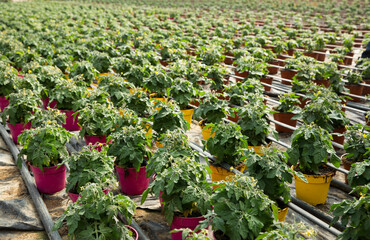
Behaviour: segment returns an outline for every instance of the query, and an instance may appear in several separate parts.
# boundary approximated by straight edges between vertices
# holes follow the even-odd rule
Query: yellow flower
[[[309,237],[314,235],[315,233],[313,229],[309,229],[311,230],[306,230],[308,231],[304,232],[304,236],[305,235]]]
[[[365,134],[363,134],[363,137],[366,138],[368,136]]]
[[[28,73],[32,73],[32,71],[30,70],[28,70]]]
[[[49,120],[46,122],[49,124],[52,122]]]

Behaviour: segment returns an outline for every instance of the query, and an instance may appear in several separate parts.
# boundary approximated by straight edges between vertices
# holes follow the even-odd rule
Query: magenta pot
[[[84,138],[87,145],[89,145],[91,143],[93,145],[100,143],[103,145],[101,146],[96,146],[95,149],[98,149],[96,150],[101,151],[102,146],[105,146],[107,144],[107,140],[106,136],[93,136],[85,135]]]
[[[14,125],[9,123],[7,123],[8,126],[10,130],[13,141],[16,145],[18,142],[18,137],[22,132],[24,130],[30,129],[31,127],[31,122],[29,122],[25,124],[23,123],[18,123]]]
[[[49,107],[51,108],[55,108],[57,104],[57,102],[58,101],[54,100],[50,103],[49,101],[50,101],[49,97],[44,98],[46,99],[42,99],[43,105],[45,110],[46,109]]]
[[[205,220],[205,218],[201,216],[202,217],[182,217],[174,216],[171,226],[171,230],[184,228],[188,228],[192,230],[194,230],[199,223],[201,221]],[[171,233],[171,236],[172,240],[182,240],[182,233],[181,231],[176,233]]]
[[[136,172],[135,168],[127,168],[121,167],[116,165],[116,169],[118,174],[119,180],[121,187],[121,191],[126,194],[130,196],[135,195],[139,195],[141,194],[148,188],[149,184],[149,178],[146,177],[146,167],[144,166],[140,168],[139,172]]]
[[[38,189],[41,193],[53,194],[60,191],[65,188],[66,170],[66,169],[65,165],[49,167],[44,167],[42,172],[40,168],[30,165],[32,171],[35,179],[36,185]]]
[[[74,193],[68,192],[68,196],[69,196],[73,203],[75,203],[80,196],[81,196],[80,194],[76,194]],[[104,189],[103,191],[105,194],[106,196],[109,192],[109,189]]]
[[[78,114],[75,116],[72,115],[76,112],[72,110],[59,110],[66,115],[66,124],[62,124],[63,128],[64,128],[68,131],[77,131],[81,130],[81,126],[78,125],[79,122],[78,117],[79,114]]]
[[[4,96],[0,96],[0,105],[1,113],[9,104],[9,100]]]
[[[138,240],[139,236],[138,232],[136,231],[137,230],[132,227],[128,225],[124,225],[132,232],[133,232],[134,236],[135,235],[134,239],[137,240]]]

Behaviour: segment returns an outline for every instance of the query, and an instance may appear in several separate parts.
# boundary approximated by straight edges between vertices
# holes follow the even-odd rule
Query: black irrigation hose
[[[30,174],[25,163],[23,159],[22,167],[20,168],[20,172],[23,179],[30,194],[36,209],[39,215],[49,239],[54,240],[62,240],[58,232],[59,231],[51,231],[54,224],[46,206],[37,189],[35,184],[34,179]],[[16,161],[18,157],[19,151],[2,124],[0,124],[0,133],[4,141],[8,147],[12,155],[14,160]]]

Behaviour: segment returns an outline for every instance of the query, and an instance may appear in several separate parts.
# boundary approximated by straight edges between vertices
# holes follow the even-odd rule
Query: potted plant
[[[100,143],[104,145],[107,143],[107,136],[116,129],[120,119],[122,118],[118,110],[114,108],[112,104],[101,104],[97,102],[92,102],[82,109],[76,112],[75,115],[78,114],[80,119],[79,124],[82,127],[79,133],[81,137],[84,137],[87,145],[92,144]],[[100,147],[97,148],[100,149]]]
[[[274,134],[275,138],[277,138],[277,132],[271,127],[269,123],[267,106],[263,104],[255,104],[257,105],[248,104],[241,108],[238,114],[239,118],[238,122],[237,122],[241,129],[242,134],[246,136],[249,144],[249,148],[253,149],[258,154],[262,154],[262,149],[266,147],[268,143],[267,138],[270,133]]]
[[[222,92],[224,87],[224,85],[228,85],[229,81],[228,79],[231,72],[225,65],[219,64],[214,64],[216,65],[206,66],[204,70],[205,71],[204,76],[208,77],[211,81],[210,82],[210,87],[211,89],[216,91],[217,92]]]
[[[162,69],[153,69],[148,77],[143,80],[144,88],[146,89],[156,97],[154,98],[163,98],[165,95],[167,90],[173,83],[173,79],[169,77],[167,73]]]
[[[369,184],[362,186],[356,187],[351,193],[357,193],[361,196],[359,199],[355,198],[352,200],[345,200],[339,203],[333,204],[330,209],[334,216],[331,225],[339,221],[341,222],[343,226],[346,226],[346,228],[338,237],[345,240],[356,239],[364,239],[368,238],[368,232],[369,218],[370,210],[369,212],[370,197],[369,193],[370,189],[370,185]]]
[[[78,115],[75,114],[77,109],[76,110],[77,105],[76,104],[79,100],[83,99],[87,96],[87,92],[86,87],[78,86],[72,81],[63,79],[64,80],[60,80],[50,92],[49,97],[51,102],[56,101],[56,106],[61,112],[65,113],[66,117],[66,124],[62,125],[66,130],[71,131],[77,131],[81,129],[79,125]]]
[[[14,68],[10,66],[3,66],[5,67],[1,67],[0,72],[0,108],[2,112],[9,104],[9,101],[7,97],[9,94],[13,92],[14,88],[15,79],[18,77],[18,71]]]
[[[260,189],[279,207],[278,218],[279,222],[283,222],[288,211],[288,207],[285,205],[291,200],[290,192],[290,188],[288,183],[292,183],[293,175],[293,171],[288,167],[286,157],[280,152],[275,149],[267,149],[263,156],[253,153],[249,154],[243,158],[246,164],[246,168],[248,175],[252,177],[257,180],[257,184]],[[283,201],[280,200],[282,197]]]
[[[101,187],[100,191],[104,191],[104,193],[108,194],[108,187],[116,184],[116,180],[113,173],[114,167],[114,158],[107,155],[107,147],[102,147],[100,151],[90,146],[84,146],[78,154],[73,154],[69,156],[65,161],[68,162],[70,170],[69,176],[67,178],[66,192],[74,203],[80,196],[80,194],[84,186],[89,183],[97,183]]]
[[[140,126],[127,126],[116,130],[107,140],[112,140],[108,150],[108,155],[115,157],[116,170],[118,174],[122,192],[128,195],[139,195],[147,189],[149,184],[149,178],[146,177],[146,164],[150,155],[149,147],[151,142],[145,130]]]
[[[74,78],[80,76],[82,77],[86,86],[90,86],[92,84],[96,77],[98,73],[93,64],[88,61],[80,61],[82,62],[77,62],[73,64],[72,68],[71,68],[69,76],[72,78]]]
[[[157,102],[155,106],[160,107],[160,111],[155,111],[153,115],[152,116],[153,121],[153,125],[152,127],[155,132],[155,136],[158,141],[160,137],[160,136],[165,133],[169,130],[171,131],[176,129],[178,128],[183,130],[186,131],[190,126],[185,120],[183,114],[181,113],[179,108],[177,104],[171,100],[167,103],[159,102]]]
[[[211,136],[211,127],[206,124],[212,123],[216,123],[221,122],[223,118],[225,118],[228,114],[229,108],[227,103],[225,100],[221,100],[217,98],[217,96],[210,94],[206,94],[202,100],[202,101],[197,109],[195,109],[194,113],[197,118],[201,118],[202,120],[200,123],[202,130],[203,139],[206,140]]]
[[[235,240],[248,239],[255,239],[263,231],[268,230],[273,223],[274,218],[277,214],[277,208],[273,203],[257,186],[257,181],[253,178],[243,174],[236,175],[231,181],[224,182],[226,181],[217,182],[220,187],[216,188],[211,197],[211,203],[213,207],[213,211],[209,211],[206,216],[206,220],[201,223],[200,227],[205,228],[212,225],[216,239],[231,239]],[[254,221],[250,221],[250,219],[254,219]]]
[[[298,178],[296,173],[294,176],[295,180],[296,192],[298,198],[312,205],[322,204],[326,202],[327,194],[331,180],[336,173],[324,164],[328,162],[327,157],[334,166],[339,167],[340,165],[340,160],[335,151],[330,141],[330,137],[327,131],[313,123],[309,125],[305,124],[301,126],[293,132],[291,146],[287,151],[288,162],[293,165],[292,167],[296,172],[300,172],[304,175],[305,179]]]
[[[361,185],[366,185],[370,180],[370,160],[368,155],[366,159],[361,162],[357,162],[352,165],[350,171],[349,169],[348,178],[349,185],[353,187],[354,188]]]
[[[94,68],[100,73],[108,73],[109,69],[110,70],[112,63],[111,57],[106,53],[105,52],[93,51],[90,56],[91,60],[90,60]]]
[[[124,106],[129,109],[133,110],[139,117],[146,118],[153,114],[154,108],[153,102],[150,99],[145,92],[140,90],[137,90],[132,93],[123,99],[122,104]]]
[[[345,88],[349,89],[350,94],[357,95],[361,96],[363,91],[364,86],[358,84],[363,83],[363,82],[361,74],[356,72],[351,71],[347,71],[347,75],[343,78],[348,82],[345,84]],[[351,97],[353,102],[358,102],[362,101],[362,99],[354,97]]]
[[[365,156],[367,152],[370,147],[370,134],[366,134],[364,130],[369,130],[369,126],[358,124],[356,124],[351,126],[347,126],[347,130],[345,134],[345,138],[344,149],[346,152],[346,154],[342,156],[343,167],[349,171],[352,165],[357,162],[361,162],[365,160],[367,156]]]
[[[148,193],[153,193],[156,197],[160,197],[161,203],[163,203],[163,209],[167,222],[171,225],[171,229],[187,228],[194,229],[198,225],[200,221],[205,219],[201,216],[211,209],[210,200],[211,189],[210,185],[207,181],[207,167],[193,159],[191,156],[174,156],[167,161],[171,161],[168,167],[157,173],[154,180],[143,194],[142,199],[142,203],[146,200]],[[171,235],[173,240],[181,240],[181,232],[171,233]]]
[[[130,224],[136,210],[136,205],[129,197],[121,195],[114,195],[110,193],[106,195],[101,191],[101,186],[97,184],[88,184],[81,192],[81,196],[77,202],[73,204],[70,204],[62,215],[55,223],[52,230],[55,231],[62,227],[64,220],[68,227],[68,235],[73,239],[114,239],[137,240],[139,236],[136,230],[129,226],[124,224],[118,214],[121,214],[126,220]]]
[[[184,228],[186,229],[175,229],[170,232],[173,233],[182,232],[182,239],[185,240],[214,240],[214,239],[211,234],[207,229],[203,229],[197,232],[188,228]]]
[[[311,228],[306,227],[302,222],[296,223],[292,223],[294,224],[288,223],[279,222],[273,224],[272,229],[262,233],[254,240],[282,239],[289,240],[296,240],[315,239],[314,237],[317,233]]]
[[[297,96],[293,93],[284,93],[286,94],[279,95],[279,103],[277,106],[273,107],[273,116],[275,120],[291,126],[296,127],[297,120],[292,120],[292,117],[294,117],[296,113],[300,112],[300,107],[296,105],[300,104],[299,97]],[[293,130],[282,126],[278,124],[275,123],[275,127],[276,131],[280,133],[283,132],[293,132]]]
[[[242,172],[245,170],[244,162],[242,159],[243,154],[238,150],[248,147],[247,139],[241,132],[240,128],[237,124],[231,123],[226,123],[220,122],[215,124],[209,124],[212,128],[211,134],[213,137],[207,139],[204,143],[204,150],[208,150],[212,155],[216,157],[215,161],[210,164],[212,181],[217,181],[226,180],[227,177],[234,174],[218,165],[221,163],[225,163],[237,169]]]
[[[110,101],[114,104],[115,108],[121,106],[122,102],[130,93],[130,89],[134,89],[134,85],[128,82],[125,82],[121,77],[113,76],[102,76],[104,77],[100,78],[99,88],[108,93]]]
[[[56,99],[50,100],[50,97],[54,88],[62,81],[65,79],[63,73],[59,68],[52,66],[42,66],[38,72],[36,73],[38,81],[41,83],[45,90],[41,92],[41,96],[45,110],[47,107],[54,108],[56,105]]]
[[[40,127],[24,131],[19,137],[19,142],[24,146],[20,152],[18,160],[18,164],[21,169],[22,161],[21,156],[25,155],[35,178],[36,185],[39,191],[43,193],[53,194],[60,191],[65,188],[66,168],[64,164],[65,158],[69,155],[65,144],[69,142],[71,134],[54,122],[49,121],[50,123]]]
[[[31,121],[34,117],[33,113],[39,110],[39,107],[42,106],[42,102],[40,96],[35,94],[33,91],[24,89],[20,91],[13,93],[8,96],[9,104],[4,110],[1,114],[2,120],[4,124],[6,122],[11,132],[13,142],[17,144],[18,135],[24,130],[31,128]]]
[[[196,95],[196,91],[191,82],[186,80],[182,78],[176,78],[175,80],[174,78],[174,83],[169,89],[169,96],[171,96],[179,106],[180,107],[180,111],[184,114],[184,118],[190,125],[191,123],[192,117],[194,110],[193,108],[189,107],[189,104],[195,96]]]

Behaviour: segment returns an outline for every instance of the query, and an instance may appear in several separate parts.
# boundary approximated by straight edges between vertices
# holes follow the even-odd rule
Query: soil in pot
[[[60,191],[65,188],[66,170],[66,169],[65,165],[48,167],[44,167],[42,172],[40,168],[30,165],[31,170],[33,173],[35,180],[37,188],[41,193],[53,194]]]
[[[122,192],[130,196],[143,194],[142,193],[148,188],[149,184],[149,178],[146,177],[146,167],[143,165],[137,173],[135,168],[127,168],[121,167],[116,165],[116,171],[117,171]]]
[[[295,116],[293,113],[275,113],[273,114],[274,120],[275,120],[291,126],[296,128],[297,120],[291,120],[292,117]],[[277,132],[282,133],[290,133],[294,131],[295,130],[287,128],[275,123],[275,128]]]
[[[326,202],[330,184],[334,175],[335,175],[335,171],[326,166],[322,166],[319,170],[321,174],[320,175],[310,174],[303,174],[309,183],[306,183],[295,175],[294,175],[296,190],[296,196],[303,201],[312,205],[325,204]],[[292,165],[292,169],[295,170],[294,168]]]

